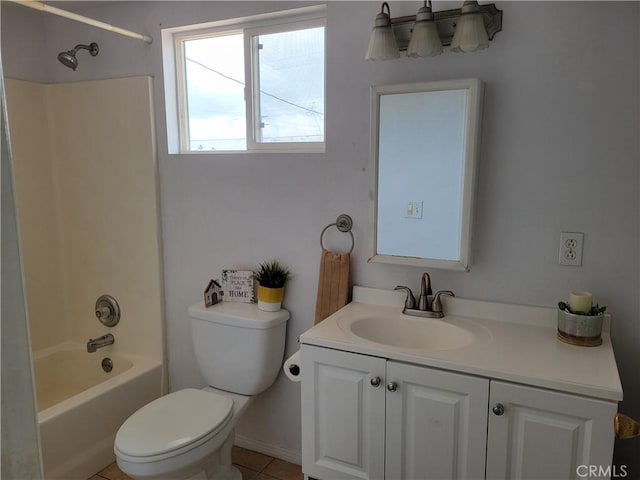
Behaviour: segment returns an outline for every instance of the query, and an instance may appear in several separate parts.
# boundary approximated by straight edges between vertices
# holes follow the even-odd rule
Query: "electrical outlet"
[[[581,232],[561,232],[560,237],[559,257],[558,262],[560,265],[575,266],[581,266],[582,262],[582,255],[584,234]]]

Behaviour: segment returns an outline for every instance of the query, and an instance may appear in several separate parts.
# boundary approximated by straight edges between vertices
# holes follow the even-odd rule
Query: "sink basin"
[[[476,341],[476,335],[466,328],[449,323],[445,320],[410,317],[406,315],[400,315],[391,317],[375,316],[367,316],[353,319],[349,319],[338,323],[341,329],[362,339],[384,345],[406,349],[417,350],[450,350],[464,347]]]

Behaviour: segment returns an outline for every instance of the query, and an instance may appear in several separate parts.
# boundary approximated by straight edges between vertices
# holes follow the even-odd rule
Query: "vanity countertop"
[[[300,343],[386,358],[398,361],[438,368],[501,380],[519,383],[612,401],[621,401],[623,394],[609,333],[610,316],[606,315],[602,334],[603,344],[596,347],[583,347],[566,344],[556,338],[556,308],[538,307],[442,297],[445,318],[429,321],[446,322],[461,326],[475,335],[476,341],[465,346],[449,350],[407,348],[372,342],[359,337],[344,327],[354,318],[363,318],[367,316],[386,317],[392,322],[401,316],[405,293],[394,291],[355,286],[353,292],[353,301],[300,336]],[[410,317],[415,321],[421,321],[416,317]]]

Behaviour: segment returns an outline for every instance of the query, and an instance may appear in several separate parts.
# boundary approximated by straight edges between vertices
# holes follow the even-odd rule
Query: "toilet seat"
[[[144,463],[153,462],[176,456],[193,449],[213,439],[229,422],[233,414],[233,400],[228,397],[207,391],[192,389],[185,389],[161,397],[143,407],[125,421],[117,433],[115,441],[115,449],[119,457],[133,463]]]

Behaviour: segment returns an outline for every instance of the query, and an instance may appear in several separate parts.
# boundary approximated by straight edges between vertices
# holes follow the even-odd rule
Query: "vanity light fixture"
[[[451,50],[455,52],[470,52],[487,48],[496,33],[502,30],[502,11],[496,8],[495,4],[479,5],[476,0],[465,0],[462,8],[433,12],[431,8],[431,1],[426,1],[415,16],[407,16],[391,18],[388,2],[383,3],[381,11],[377,16],[365,58],[369,60],[380,60],[399,57],[397,50],[406,50],[408,56],[414,57],[439,55],[442,51],[442,47],[451,45]],[[388,13],[384,13],[385,5]],[[439,39],[439,47],[435,37]]]

